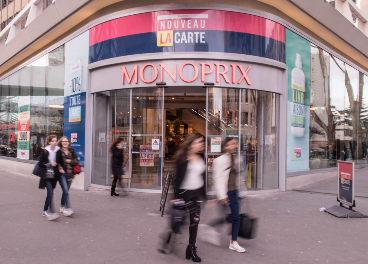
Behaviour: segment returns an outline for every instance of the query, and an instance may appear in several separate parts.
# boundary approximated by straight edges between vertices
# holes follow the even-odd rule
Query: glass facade
[[[102,92],[94,94],[94,151],[92,177],[92,184],[111,185],[111,175],[109,146],[117,136],[124,138],[125,168],[124,182],[126,187],[149,190],[160,190],[162,183],[167,172],[175,169],[175,161],[173,156],[178,147],[189,133],[200,133],[206,140],[206,146],[204,154],[207,166],[206,175],[207,188],[211,191],[212,181],[212,161],[223,153],[222,144],[226,138],[236,138],[239,143],[238,153],[242,161],[239,168],[242,172],[241,182],[242,190],[259,190],[278,189],[278,136],[279,110],[278,106],[279,96],[274,93],[244,89],[220,88],[174,87],[167,88],[146,88],[126,89]]]
[[[53,133],[59,137],[63,136],[64,94],[64,71],[65,66],[64,53],[64,46],[61,46],[4,79],[0,81],[1,96],[0,100],[1,104],[0,111],[0,155],[16,158],[19,154],[17,150],[19,144],[22,140],[26,156],[21,158],[37,160],[45,143],[46,136]],[[20,102],[28,97],[29,99],[29,111],[24,113],[21,111]],[[29,120],[29,124],[28,122],[21,120]]]
[[[337,167],[338,160],[353,161],[357,164],[366,164],[368,152],[368,76],[295,33],[274,21],[268,21],[267,38],[273,41],[255,47],[247,45],[258,41],[243,42],[238,38],[225,38],[218,50],[211,41],[217,38],[208,35],[203,46],[192,43],[177,43],[156,49],[157,39],[153,38],[154,50],[148,50],[139,37],[139,43],[127,42],[136,49],[114,46],[116,52],[103,46],[113,43],[114,39],[100,41],[100,32],[114,32],[116,25],[126,26],[129,21],[134,34],[134,18],[139,18],[143,13],[120,18],[113,23],[104,23],[87,31],[22,68],[0,81],[0,156],[37,160],[44,146],[47,134],[65,135],[73,139],[73,144],[84,167],[85,144],[92,144],[92,154],[91,179],[92,184],[111,185],[111,179],[109,146],[116,137],[124,138],[125,168],[124,180],[127,187],[148,190],[160,190],[167,171],[174,169],[173,155],[188,133],[201,133],[205,139],[206,183],[209,190],[212,183],[212,161],[222,153],[222,144],[226,138],[237,138],[239,143],[238,153],[242,158],[242,190],[266,190],[279,188],[279,147],[286,148],[287,172],[304,171]],[[93,142],[85,142],[85,107],[88,96],[87,83],[91,84],[90,76],[99,69],[87,70],[91,63],[111,58],[161,52],[187,52],[187,58],[195,58],[195,52],[210,52],[224,54],[252,55],[278,61],[286,65],[288,76],[288,94],[282,94],[281,80],[274,87],[252,84],[248,77],[256,82],[267,77],[276,81],[283,70],[271,76],[264,76],[259,73],[252,75],[257,69],[255,65],[244,67],[248,62],[239,60],[238,64],[216,64],[200,63],[204,68],[188,63],[171,73],[152,64],[157,62],[158,57],[144,66],[138,63],[141,70],[134,79],[132,69],[121,79],[120,70],[115,72],[117,83],[93,91],[104,91],[93,94]],[[2,0],[0,7],[1,30],[5,27],[29,0]],[[236,12],[203,9],[195,11],[205,14],[209,19],[227,18],[253,21],[255,25],[262,25],[264,18]],[[201,80],[211,78],[211,72],[217,72],[216,85],[229,88],[210,87]],[[287,109],[285,113],[280,113],[280,96],[287,96]],[[155,82],[165,78],[171,82],[164,88],[156,88]],[[287,134],[285,146],[279,146],[279,130]],[[228,33],[227,23],[218,22],[219,30]],[[153,21],[152,28],[172,25]],[[281,118],[287,120],[287,127],[279,127]],[[53,1],[43,0],[43,8],[47,8]],[[232,30],[242,29],[245,23],[238,23]],[[153,70],[150,74],[144,75],[142,67]],[[274,66],[261,65],[263,71]],[[176,66],[174,59],[167,66]],[[241,43],[236,47],[230,43]]]
[[[368,142],[367,125],[367,104],[366,99],[368,91],[367,82],[367,76],[321,49],[315,45],[311,45],[311,72],[310,139],[309,161],[310,169],[320,169],[332,167],[337,167],[337,160],[349,161],[353,161],[357,164],[366,164]]]

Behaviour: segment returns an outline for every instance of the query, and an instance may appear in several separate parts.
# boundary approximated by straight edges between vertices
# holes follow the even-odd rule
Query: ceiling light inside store
[[[49,105],[50,108],[57,108],[62,109],[65,107],[62,105]]]

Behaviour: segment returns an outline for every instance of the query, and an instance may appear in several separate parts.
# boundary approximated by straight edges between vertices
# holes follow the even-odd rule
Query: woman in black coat
[[[203,194],[205,196],[205,163],[201,154],[204,148],[204,142],[203,137],[199,134],[189,134],[181,144],[178,150],[175,154],[176,162],[176,172],[173,183],[175,198],[171,203],[179,205],[176,208],[182,212],[180,215],[189,214],[189,219],[190,223],[189,228],[189,244],[186,250],[186,258],[190,259],[194,262],[201,262],[201,258],[197,254],[196,240],[197,236],[198,226],[200,219],[200,206]],[[172,230],[167,233],[168,237],[164,236],[164,243],[158,252],[166,253],[166,248],[168,248],[171,240],[172,233],[178,233],[179,226],[173,223],[172,224]],[[175,217],[177,219],[173,222],[178,221],[179,218]]]
[[[119,179],[122,180],[121,178],[124,173],[123,172],[124,153],[123,150],[123,139],[119,137],[111,144],[110,148],[110,152],[112,156],[111,160],[112,172],[114,177],[111,188],[111,196],[118,196],[120,195],[115,192],[116,188],[116,184]]]
[[[47,189],[47,194],[43,211],[43,215],[49,220],[55,220],[59,215],[54,212],[52,202],[53,195],[53,191],[61,174],[64,173],[63,169],[60,169],[63,165],[62,157],[59,152],[61,151],[57,145],[57,137],[54,135],[49,135],[46,140],[46,147],[41,153],[39,160],[39,165],[42,169],[41,174],[39,185],[39,189]],[[48,169],[53,171],[53,178],[47,178],[47,171]]]

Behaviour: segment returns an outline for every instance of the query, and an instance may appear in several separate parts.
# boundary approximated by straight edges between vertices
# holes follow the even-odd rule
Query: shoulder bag
[[[37,162],[34,168],[33,173],[35,175],[39,177],[41,177],[42,169],[44,169],[39,166],[39,162]],[[44,152],[45,154],[45,151]]]
[[[81,171],[81,167],[79,163],[75,164],[77,165],[73,165],[73,171],[75,175],[80,174],[82,170]]]
[[[76,176],[77,175],[81,173],[82,172],[81,165],[79,163],[78,161],[78,163],[72,166],[73,172]],[[77,158],[78,158],[78,157],[75,152],[73,149],[73,151],[74,153]]]

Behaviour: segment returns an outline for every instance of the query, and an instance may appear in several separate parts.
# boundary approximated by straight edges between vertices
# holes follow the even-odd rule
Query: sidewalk
[[[188,235],[187,229],[179,236],[175,255],[162,255],[157,252],[158,235],[163,231],[167,224],[167,217],[159,217],[159,203],[160,195],[154,194],[131,193],[128,197],[112,197],[104,190],[83,191],[71,190],[71,201],[75,214],[72,218],[60,217],[56,222],[48,221],[41,216],[46,192],[38,189],[38,178],[17,175],[0,170],[0,263],[110,263],[193,263],[184,259]],[[277,193],[265,196],[252,196],[248,198],[251,205],[252,214],[260,218],[258,237],[250,241],[239,239],[239,243],[247,249],[245,255],[228,250],[229,237],[225,227],[221,246],[217,247],[198,241],[198,254],[202,259],[202,263],[299,263],[368,263],[367,235],[368,219],[339,219],[319,211],[320,207],[329,207],[337,203],[335,195],[306,192],[291,191],[284,193]],[[215,208],[205,208],[201,216],[201,223],[207,223],[216,213]],[[358,211],[368,214],[368,198],[357,197]],[[58,184],[53,204],[58,208],[61,192]]]

